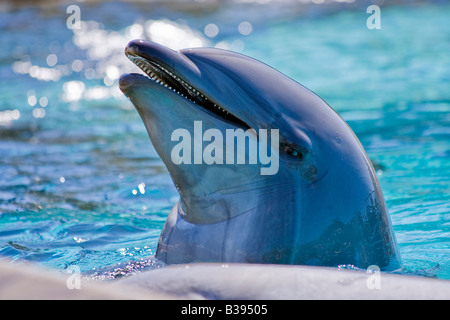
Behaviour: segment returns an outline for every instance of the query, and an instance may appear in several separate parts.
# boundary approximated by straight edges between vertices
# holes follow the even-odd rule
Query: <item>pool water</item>
[[[336,5],[300,4],[296,2],[273,3],[229,2],[221,6],[207,0],[192,7],[184,5],[162,7],[127,2],[80,3],[81,24],[79,29],[68,29],[66,5],[32,7],[1,4],[0,9],[0,246],[0,258],[10,258],[16,263],[34,262],[61,270],[76,264],[85,274],[119,269],[123,273],[160,265],[152,259],[165,219],[179,197],[165,167],[153,148],[138,114],[118,89],[118,78],[123,73],[138,70],[124,57],[123,50],[128,41],[137,38],[152,39],[175,49],[197,46],[217,46],[244,53],[265,62],[300,82],[326,100],[353,128],[374,164],[383,190],[402,256],[404,272],[450,280],[450,88],[450,5],[438,3],[415,5],[381,6],[381,30],[371,30],[366,27],[366,6],[349,3]]]

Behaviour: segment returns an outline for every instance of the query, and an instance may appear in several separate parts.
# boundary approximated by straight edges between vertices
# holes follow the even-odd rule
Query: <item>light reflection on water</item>
[[[125,269],[144,268],[154,264],[149,258],[154,254],[160,231],[167,215],[178,196],[165,168],[152,147],[139,117],[117,87],[121,73],[139,71],[122,53],[128,41],[138,38],[150,39],[175,49],[198,46],[214,46],[243,52],[262,60],[301,82],[324,98],[354,129],[375,165],[391,215],[406,270],[450,279],[449,253],[450,235],[450,98],[448,89],[450,64],[450,27],[446,22],[450,13],[449,6],[397,7],[383,9],[383,28],[377,32],[365,29],[365,15],[355,9],[329,15],[313,10],[311,14],[279,8],[270,12],[258,5],[252,12],[236,5],[210,8],[199,12],[184,11],[121,3],[103,3],[83,6],[80,2],[82,17],[81,28],[72,30],[67,29],[65,7],[39,8],[24,7],[0,13],[0,77],[3,88],[0,95],[0,256],[37,262],[62,269],[76,263],[86,273],[122,263]],[[127,264],[132,259],[142,263]]]

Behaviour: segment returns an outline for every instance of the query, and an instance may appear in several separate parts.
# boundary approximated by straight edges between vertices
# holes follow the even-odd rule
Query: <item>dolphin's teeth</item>
[[[194,104],[198,105],[226,118],[231,117],[231,121],[236,121],[241,124],[241,120],[237,119],[225,109],[211,101],[203,94],[190,84],[154,61],[149,61],[141,57],[129,55],[128,57],[142,70],[143,70],[150,79],[179,95]],[[173,88],[170,83],[175,83]]]

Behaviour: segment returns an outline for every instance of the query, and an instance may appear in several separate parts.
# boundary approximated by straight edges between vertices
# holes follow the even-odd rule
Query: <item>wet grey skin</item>
[[[261,62],[241,54],[214,48],[196,48],[174,51],[157,43],[134,39],[126,47],[124,54],[146,74],[124,74],[120,80],[120,88],[136,108],[144,123],[154,147],[165,164],[180,195],[180,199],[169,215],[159,240],[156,257],[169,264],[197,262],[229,262],[291,264],[325,266],[352,265],[361,269],[375,264],[382,270],[394,270],[401,266],[400,255],[385,203],[374,169],[357,137],[343,119],[317,95],[290,78]],[[173,164],[171,157],[172,148],[179,142],[170,141],[173,131],[183,127],[193,133],[193,121],[202,121],[203,132],[210,128],[218,129],[225,135],[225,129],[279,129],[279,171],[272,175],[261,175],[261,165],[249,164]]]

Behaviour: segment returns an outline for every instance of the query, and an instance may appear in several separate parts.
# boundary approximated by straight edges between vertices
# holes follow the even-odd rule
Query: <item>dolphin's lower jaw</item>
[[[400,256],[383,197],[373,168],[357,138],[345,122],[322,100],[309,90],[266,65],[248,57],[223,50],[207,48],[188,49],[176,52],[157,44],[139,40],[130,42],[126,50],[127,56],[145,72],[146,76],[132,74],[121,76],[120,88],[136,107],[145,125],[155,148],[166,165],[179,192],[181,205],[177,204],[171,212],[161,235],[156,256],[167,263],[185,263],[199,261],[300,264],[334,266],[345,264],[363,268],[375,264],[383,270],[397,269],[400,265]],[[254,165],[202,164],[176,165],[171,159],[172,144],[171,135],[178,128],[190,130],[196,121],[201,121],[204,129],[213,129],[224,134],[229,129],[279,129],[279,170],[274,176],[261,176]]]

